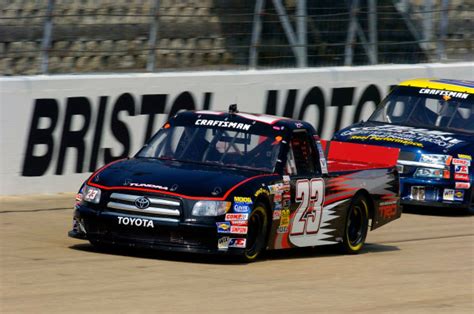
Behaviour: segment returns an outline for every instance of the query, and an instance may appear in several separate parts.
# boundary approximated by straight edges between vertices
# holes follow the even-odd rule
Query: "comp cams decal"
[[[452,161],[452,164],[458,166],[456,165],[465,166],[470,166],[470,160],[464,159],[458,159],[454,158]]]
[[[229,213],[225,215],[225,220],[228,221],[247,221],[248,219],[248,214],[235,214]]]

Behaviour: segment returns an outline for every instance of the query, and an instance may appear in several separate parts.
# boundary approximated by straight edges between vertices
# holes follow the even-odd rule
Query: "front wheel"
[[[268,226],[268,217],[267,212],[265,208],[262,204],[258,203],[250,214],[248,222],[248,232],[247,237],[246,248],[243,255],[243,260],[247,262],[251,262],[255,260],[260,253],[264,250],[266,246],[266,242]]]
[[[369,219],[367,199],[360,194],[353,199],[347,214],[346,222],[344,232],[343,241],[341,244],[341,249],[343,253],[350,254],[355,254],[359,252],[362,248],[365,242],[368,230]]]

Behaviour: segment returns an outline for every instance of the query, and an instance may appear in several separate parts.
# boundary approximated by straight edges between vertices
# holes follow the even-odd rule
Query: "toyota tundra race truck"
[[[334,140],[348,142],[401,148],[399,163],[401,204],[411,206],[415,205],[427,208],[457,208],[466,211],[474,212],[474,180],[472,160],[474,153],[474,81],[469,81],[438,79],[419,79],[401,82],[381,103],[368,120],[345,128],[335,134]]]
[[[77,195],[71,237],[87,240],[99,248],[119,246],[191,252],[236,254],[246,261],[252,261],[264,250],[282,249],[336,244],[346,253],[356,253],[361,250],[368,232],[400,217],[399,198],[399,181],[396,165],[399,149],[356,144],[320,141],[313,127],[307,122],[265,115],[239,113],[234,106],[228,112],[198,111],[182,112],[171,118],[134,157],[109,163],[91,175],[85,182]],[[324,150],[328,152],[327,160]]]

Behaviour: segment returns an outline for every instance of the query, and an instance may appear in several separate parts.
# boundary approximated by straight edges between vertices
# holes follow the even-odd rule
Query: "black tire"
[[[256,260],[256,259],[266,247],[268,224],[268,215],[266,209],[263,204],[257,203],[254,208],[249,217],[248,222],[248,232],[247,237],[246,248],[242,257],[245,262],[251,262]]]
[[[356,254],[362,249],[368,232],[369,218],[368,200],[363,195],[357,195],[352,201],[347,214],[343,237],[343,242],[340,244],[342,253],[347,254]]]

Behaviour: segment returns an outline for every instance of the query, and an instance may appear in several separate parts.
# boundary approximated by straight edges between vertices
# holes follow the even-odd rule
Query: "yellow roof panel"
[[[416,79],[404,81],[398,84],[401,86],[409,86],[421,88],[426,88],[444,90],[474,94],[474,81],[453,80],[433,79],[420,78],[422,79]]]

